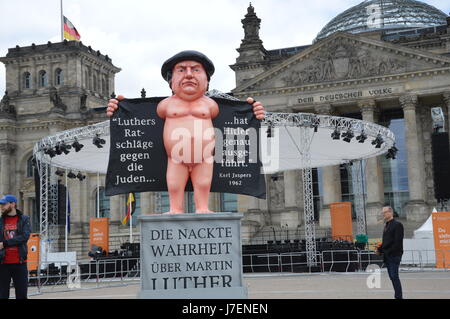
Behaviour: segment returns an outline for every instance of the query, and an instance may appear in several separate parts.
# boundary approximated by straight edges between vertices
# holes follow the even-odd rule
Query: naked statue
[[[173,95],[161,101],[157,107],[157,115],[164,120],[163,142],[168,158],[168,163],[166,175],[170,205],[169,214],[177,214],[184,213],[184,191],[189,178],[193,184],[196,213],[210,213],[208,206],[209,196],[213,173],[213,162],[215,142],[214,129],[212,121],[219,113],[219,108],[216,101],[204,95],[208,89],[209,81],[215,70],[214,66],[210,59],[198,51],[183,51],[168,59],[163,65],[161,71],[162,75],[171,88]],[[252,104],[255,117],[261,121],[264,117],[264,108],[260,102],[255,102],[252,98],[248,98],[247,102]],[[110,99],[106,115],[111,116],[118,106],[118,101],[124,98],[120,96],[116,99]]]

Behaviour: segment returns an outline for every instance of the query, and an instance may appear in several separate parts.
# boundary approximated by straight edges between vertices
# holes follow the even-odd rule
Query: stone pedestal
[[[236,213],[212,213],[208,214],[148,215],[139,216],[141,239],[141,289],[138,298],[173,299],[186,299],[247,298],[247,290],[243,283],[240,222],[243,215]]]

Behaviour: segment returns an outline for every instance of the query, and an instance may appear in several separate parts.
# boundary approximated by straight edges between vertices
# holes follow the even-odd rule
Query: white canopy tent
[[[261,160],[263,164],[265,173],[271,173],[308,168],[330,166],[373,157],[384,153],[395,144],[394,134],[385,127],[372,123],[359,120],[339,117],[301,113],[268,113],[260,131],[262,149]],[[106,173],[110,150],[109,127],[109,120],[97,124],[61,132],[43,139],[36,144],[34,153],[38,161],[42,161],[52,166],[64,169],[103,174]],[[79,152],[71,151],[68,155],[62,154],[52,158],[44,153],[45,148],[54,148],[58,142],[64,141],[65,144],[72,144],[76,139],[85,147]],[[341,139],[333,140],[330,135],[336,130],[342,134],[350,129],[355,137],[362,132],[366,133],[367,139],[364,143],[360,143],[353,137],[349,143]],[[97,148],[91,141],[97,134],[106,141],[102,148]],[[371,142],[379,135],[383,142],[378,149]],[[309,159],[306,163],[302,156],[303,151],[308,151]],[[272,127],[272,137],[268,138],[266,132],[269,126]],[[308,138],[305,139],[303,130],[308,129]]]
[[[413,238],[416,239],[433,239],[434,237],[433,232],[432,215],[430,215],[428,219],[424,222],[424,224],[414,231],[414,234]],[[436,208],[434,208],[432,213],[437,212]]]

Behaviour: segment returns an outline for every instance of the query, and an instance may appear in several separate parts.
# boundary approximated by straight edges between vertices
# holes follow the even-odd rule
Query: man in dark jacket
[[[389,206],[384,206],[382,211],[385,223],[382,240],[382,244],[378,252],[383,254],[383,259],[387,269],[389,277],[393,285],[396,299],[402,299],[402,288],[399,276],[399,267],[403,253],[403,247],[404,229],[402,224],[398,221],[394,219],[394,214],[393,209]]]
[[[17,200],[15,196],[11,195],[5,195],[0,201],[0,208],[1,212],[0,223],[0,299],[9,299],[11,278],[15,286],[16,299],[27,299],[28,278],[27,261],[27,244],[31,231],[30,222],[29,217],[24,215],[21,211],[17,209]]]

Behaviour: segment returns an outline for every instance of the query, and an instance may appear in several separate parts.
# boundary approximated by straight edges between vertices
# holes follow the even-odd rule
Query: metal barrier
[[[302,252],[282,253],[280,254],[281,266],[282,271],[297,272],[305,272],[301,270],[309,269],[307,270],[311,274],[313,266],[315,270],[322,269],[323,261],[322,257],[323,257],[322,253],[315,251],[317,265],[315,266],[308,265],[307,260],[307,252]],[[285,263],[284,260],[289,259],[290,263]]]
[[[322,271],[325,272],[326,264],[330,264],[329,270],[326,271],[332,272],[335,264],[346,264],[345,272],[348,272],[350,265],[354,264],[355,268],[351,271],[355,271],[359,267],[360,261],[358,250],[330,250],[321,252],[322,256]],[[345,256],[348,258],[343,260],[339,260],[340,258],[336,259],[336,255],[341,256]],[[326,261],[327,258],[323,256],[330,253],[330,261]]]
[[[119,259],[107,259],[84,261],[78,261],[74,263],[69,263],[66,261],[54,262],[41,262],[38,268],[39,270],[29,271],[29,286],[32,291],[34,286],[37,293],[47,292],[56,290],[63,291],[78,289],[82,289],[97,288],[107,286],[126,285],[140,280],[140,258],[123,258]]]
[[[78,261],[74,263],[69,263],[65,261],[57,262],[41,262],[39,266],[40,271],[29,271],[29,278],[30,294],[58,291],[69,291],[75,289],[86,289],[133,284],[140,280],[140,258],[121,258],[119,259],[106,259],[86,261]],[[306,251],[299,252],[243,254],[243,272],[267,272],[271,273],[286,272],[331,272],[335,271],[348,272],[366,271],[367,266],[376,264],[383,268],[383,257],[375,255],[372,250],[327,250],[316,253],[317,266],[311,266],[307,265]],[[450,250],[405,250],[400,267],[401,272],[410,270],[423,271],[431,270],[436,271],[450,271]],[[440,264],[443,268],[436,268],[436,263]]]
[[[383,256],[375,255],[374,251],[368,250],[325,250],[317,253],[318,264],[321,272],[334,272],[332,271],[349,272],[366,271],[367,266],[375,264],[381,268],[384,267]],[[243,264],[244,272],[312,272],[313,267],[308,266],[306,260],[306,252],[291,252],[283,253],[273,253],[243,254]],[[448,271],[450,268],[450,251],[432,250],[405,250],[400,267],[402,271],[416,270],[418,271],[437,270]],[[437,262],[442,263],[442,268],[437,268]]]

